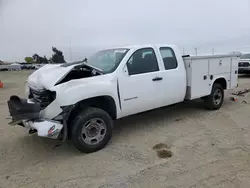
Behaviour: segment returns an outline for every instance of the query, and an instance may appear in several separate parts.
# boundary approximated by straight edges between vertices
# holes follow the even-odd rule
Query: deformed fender
[[[92,85],[83,85],[71,87],[66,89],[58,95],[57,96],[56,100],[59,105],[60,103],[60,106],[67,106],[75,104],[80,101],[91,98],[101,96],[108,96],[112,97],[115,101],[115,102],[117,106],[118,98],[116,88],[117,87],[111,88],[113,87],[109,84],[99,84],[101,85],[96,85],[95,87]]]
[[[114,101],[116,106],[116,112],[118,117],[120,114],[119,100],[118,96],[117,85],[117,79],[102,79],[104,80],[99,80],[95,82],[88,82],[84,80],[73,80],[64,84],[56,86],[55,91],[56,89],[56,93],[59,93],[56,98],[54,102],[60,106],[60,107],[71,106],[76,104],[81,101],[92,98],[97,97],[107,96],[111,97]]]

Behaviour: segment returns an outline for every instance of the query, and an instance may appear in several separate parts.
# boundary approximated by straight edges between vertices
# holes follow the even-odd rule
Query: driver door
[[[143,48],[136,51],[132,54],[123,70],[123,74],[120,75],[119,80],[119,86],[121,102],[122,111],[122,115],[125,116],[138,113],[152,109],[156,107],[161,102],[159,101],[157,102],[158,98],[157,97],[157,92],[155,89],[155,85],[159,84],[160,80],[158,76],[159,74],[159,67],[155,52],[153,48]]]

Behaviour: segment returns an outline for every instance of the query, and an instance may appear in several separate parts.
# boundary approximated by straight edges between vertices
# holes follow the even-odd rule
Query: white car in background
[[[13,63],[9,65],[8,66],[8,70],[13,71],[18,71],[22,70],[21,67],[21,65],[17,63]]]

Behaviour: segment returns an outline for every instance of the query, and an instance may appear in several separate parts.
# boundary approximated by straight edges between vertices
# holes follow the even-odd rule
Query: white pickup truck
[[[239,65],[239,71],[238,69],[239,74],[249,74],[250,72],[250,54],[245,54],[240,58],[239,62],[238,67]]]
[[[224,90],[237,87],[238,67],[238,59],[242,54],[206,56],[198,56],[194,57],[188,56],[183,57],[177,47],[173,45],[136,45],[99,51],[89,58],[83,61],[56,65],[47,65],[37,70],[29,76],[26,89],[27,99],[22,99],[17,96],[11,96],[8,102],[9,110],[13,120],[10,124],[15,125],[17,124],[30,129],[30,133],[37,132],[38,136],[64,140],[68,138],[72,139],[74,146],[81,151],[87,153],[94,152],[105,147],[112,137],[113,120],[157,108],[181,102],[185,100],[190,100],[199,98],[203,99],[206,107],[211,110],[217,110],[222,106],[224,98]]]

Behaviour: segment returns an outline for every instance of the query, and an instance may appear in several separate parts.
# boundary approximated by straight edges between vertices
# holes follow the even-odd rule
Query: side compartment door
[[[238,81],[238,57],[232,57],[231,60],[231,66],[230,73],[231,71],[230,80],[230,87],[231,89],[237,87]]]
[[[159,73],[159,67],[155,52],[153,48],[143,48],[134,52],[129,59],[123,69],[123,73],[119,75],[119,90],[121,102],[122,114],[123,116],[127,116],[133,114],[139,113],[145,111],[155,108],[157,103],[155,100],[161,100],[156,96],[157,92],[154,87],[154,83],[162,80],[158,77]]]

